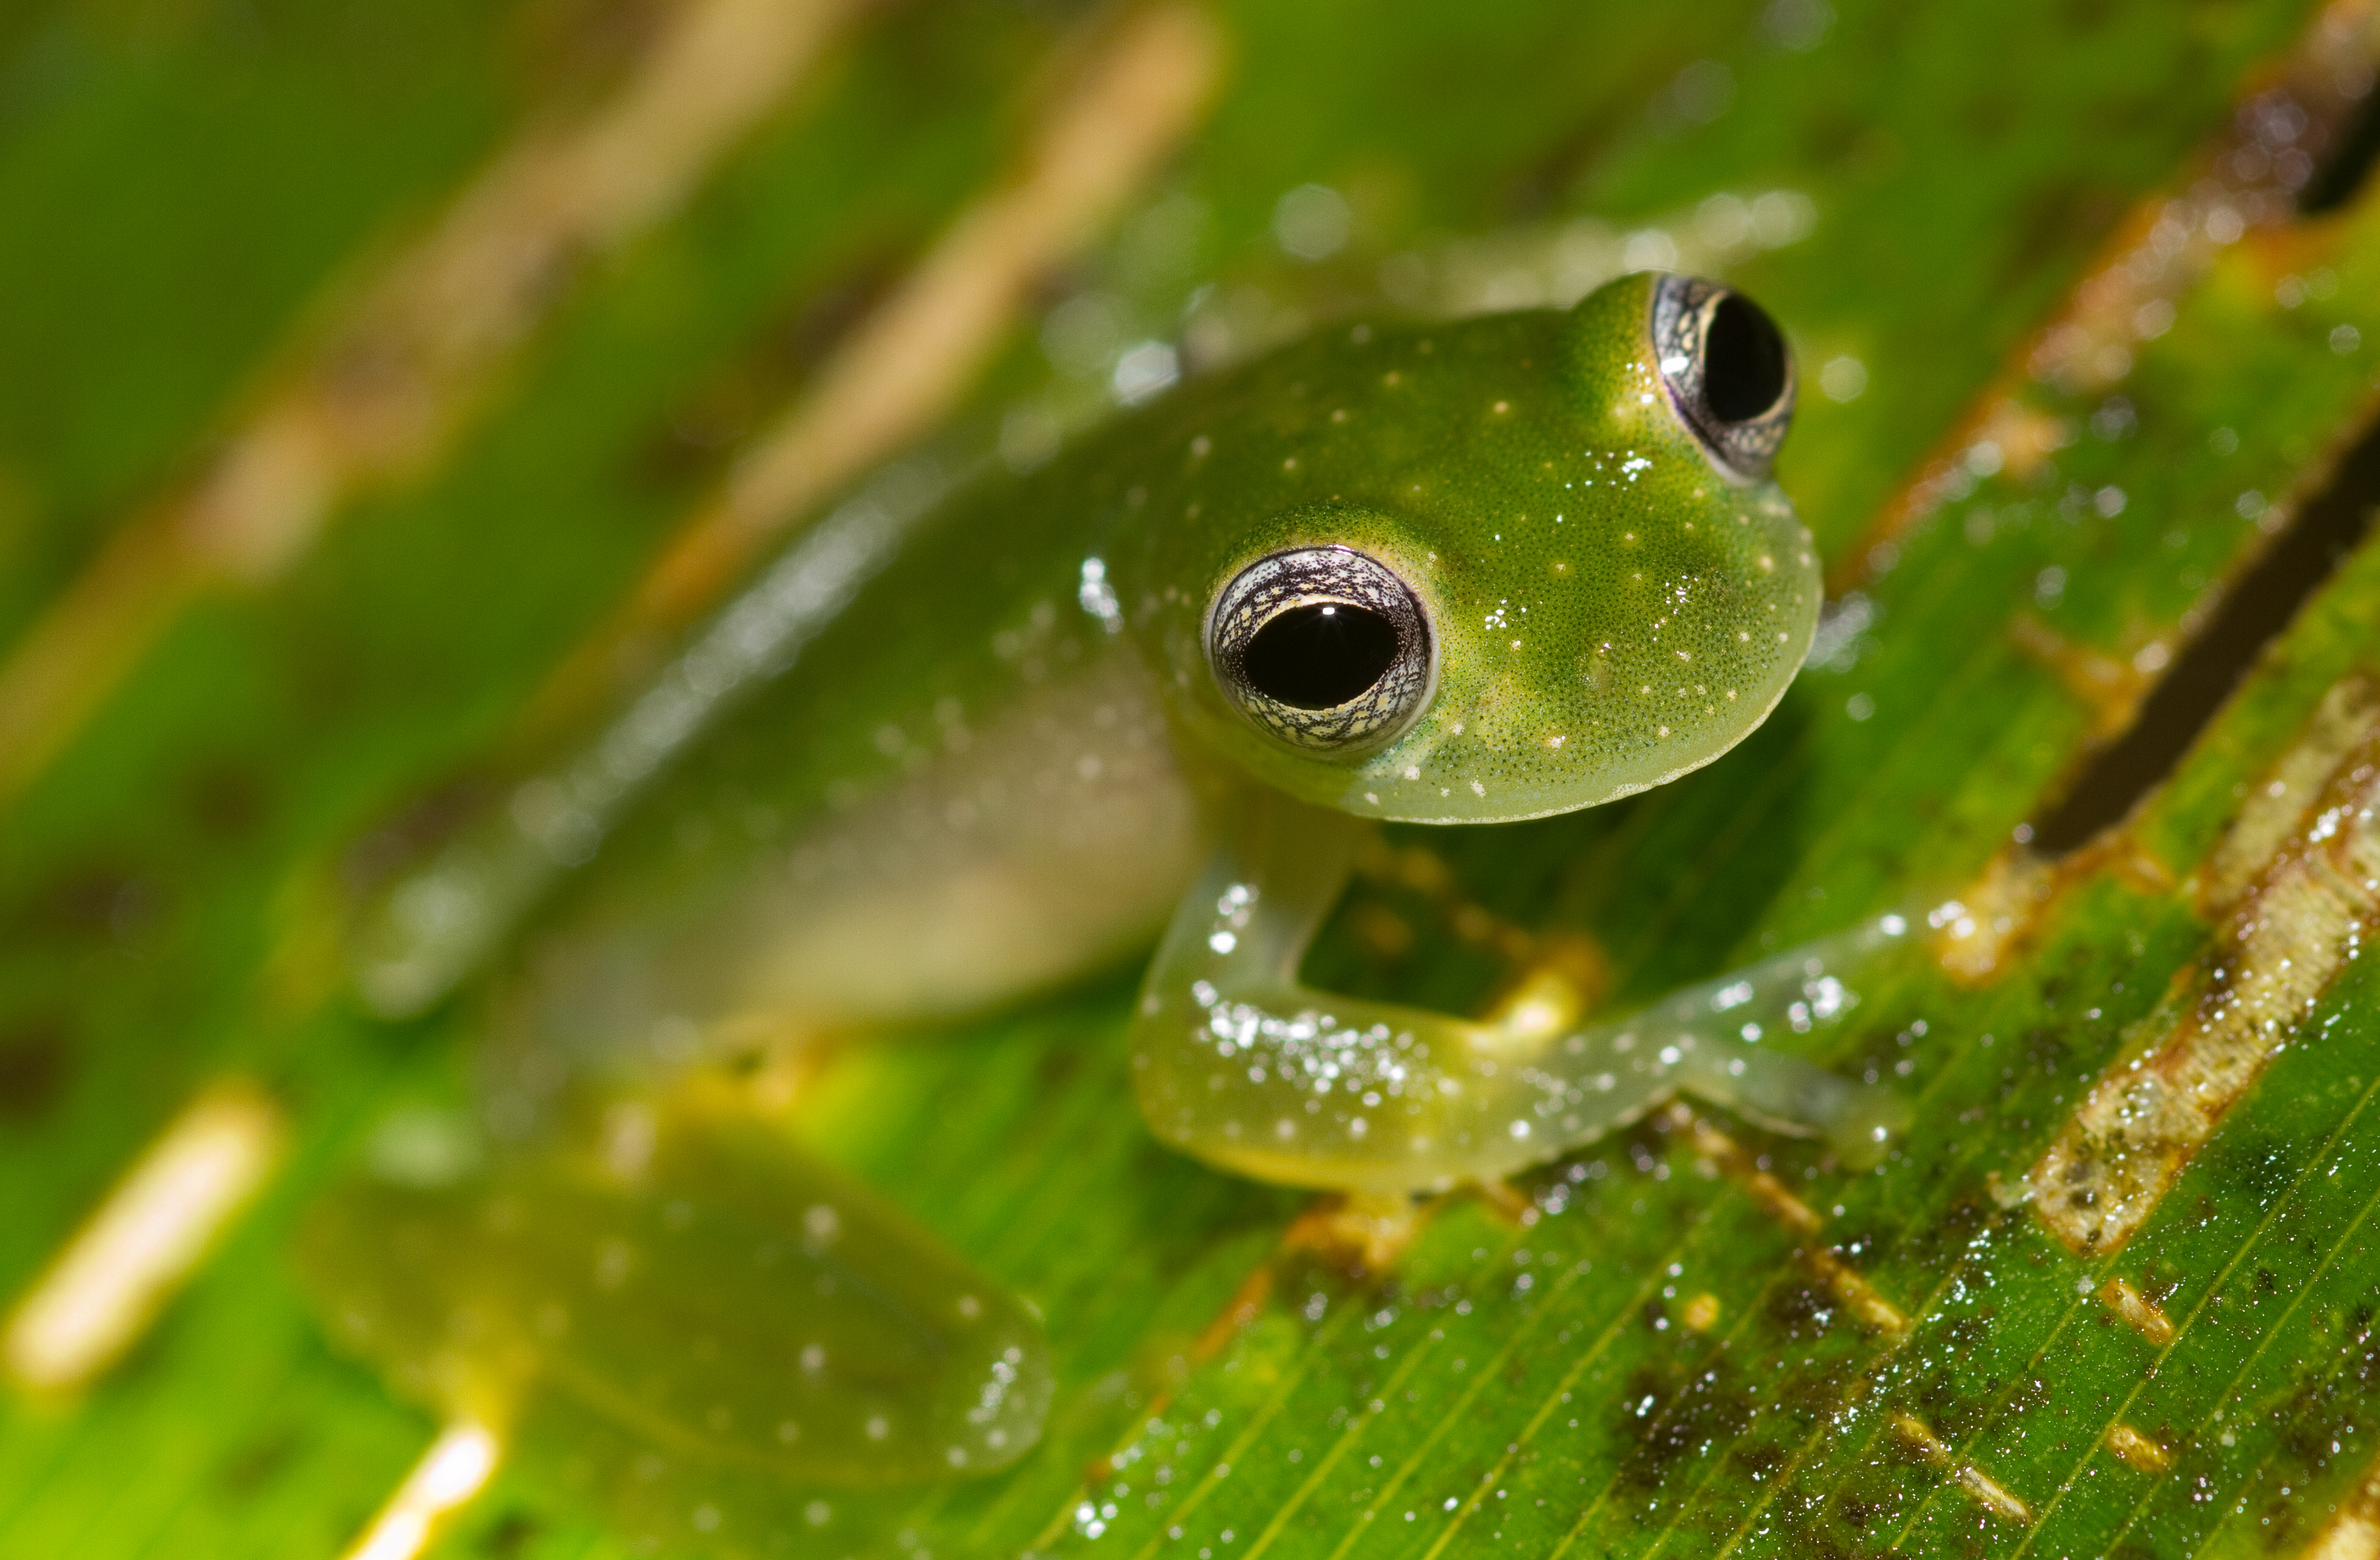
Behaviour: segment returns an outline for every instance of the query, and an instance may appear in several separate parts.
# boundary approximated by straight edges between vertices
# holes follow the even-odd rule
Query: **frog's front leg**
[[[1476,1022],[1400,1005],[1345,998],[1301,986],[1296,973],[1318,926],[1344,887],[1364,823],[1268,791],[1249,798],[1210,865],[1175,914],[1144,985],[1134,1024],[1135,1084],[1144,1113],[1160,1136],[1197,1157],[1269,1181],[1394,1192],[1503,1175],[1588,1142],[1682,1089],[1784,1131],[1824,1133],[1850,1156],[1872,1158],[1906,1117],[1890,1091],[1853,1082],[1759,1044],[1764,1034],[1821,1022],[1856,1000],[1840,976],[1906,934],[1897,916],[1681,991],[1644,1012],[1566,1034]]]

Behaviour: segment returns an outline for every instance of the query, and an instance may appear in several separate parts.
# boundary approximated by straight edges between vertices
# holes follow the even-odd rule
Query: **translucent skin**
[[[457,1185],[351,1183],[309,1219],[298,1257],[343,1344],[384,1364],[408,1396],[428,1399],[444,1415],[591,1448],[602,1425],[692,1479],[709,1466],[819,1489],[896,1483],[1008,1465],[1037,1440],[1051,1387],[1041,1330],[1018,1304],[869,1191],[797,1155],[770,1128],[739,1115],[710,1117],[680,1107],[658,1116],[649,1109],[615,1111],[605,1152],[512,1157]]]
[[[1431,823],[1508,821],[1578,809],[1649,789],[1713,760],[1760,724],[1803,660],[1823,591],[1811,539],[1774,481],[1739,484],[1708,458],[1664,392],[1648,327],[1655,277],[1642,274],[1609,284],[1567,313],[1524,313],[1316,342],[1280,355],[1237,379],[1231,398],[1173,417],[1174,447],[1150,452],[1147,523],[1111,559],[1131,632],[1159,670],[1173,713],[1199,743],[1292,796],[1359,816]],[[1349,545],[1391,566],[1422,599],[1439,642],[1437,688],[1427,708],[1390,744],[1353,762],[1315,756],[1269,739],[1232,707],[1207,664],[1204,616],[1214,591],[1256,558],[1290,546]]]

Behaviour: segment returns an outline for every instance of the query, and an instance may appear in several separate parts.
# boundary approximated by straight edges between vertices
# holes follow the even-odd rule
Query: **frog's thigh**
[[[593,913],[542,937],[530,950],[508,1025],[535,1049],[567,1056],[676,1052],[692,1038],[868,1023],[965,1012],[1080,973],[1152,935],[1194,874],[1204,847],[1201,815],[1173,760],[1163,723],[1138,668],[1118,650],[1029,691],[994,717],[979,718],[963,749],[940,748],[909,774],[844,811],[807,820],[791,843],[754,849],[747,869],[693,904],[652,904],[615,891]]]
[[[1205,836],[1195,799],[1174,765],[1163,722],[1137,669],[1112,656],[1080,675],[1038,690],[971,740],[964,753],[941,753],[924,771],[808,835],[752,896],[748,909],[765,930],[737,994],[738,1005],[852,1022],[965,1011],[1075,975],[1153,936],[1198,867]]]

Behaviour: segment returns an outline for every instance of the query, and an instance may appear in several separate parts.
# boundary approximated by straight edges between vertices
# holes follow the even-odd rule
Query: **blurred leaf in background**
[[[2360,956],[2379,879],[2380,561],[2360,544],[2380,477],[2367,437],[2380,333],[2371,8],[2260,0],[1963,6],[1814,0],[1704,6],[1217,4],[1193,10],[981,0],[527,0],[513,6],[26,0],[0,26],[0,1272],[26,1290],[127,1167],[196,1101],[254,1100],[280,1142],[255,1198],[115,1368],[76,1392],[17,1391],[0,1410],[0,1554],[327,1555],[354,1540],[439,1429],[327,1345],[288,1274],[296,1220],[393,1115],[464,1097],[468,1004],[396,1025],[362,1018],[331,980],[342,896],[462,817],[625,688],[781,535],[845,497],[994,461],[1027,467],[1111,408],[1327,321],[1565,303],[1620,270],[1676,265],[1743,284],[1793,335],[1805,406],[1779,471],[1826,549],[1836,599],[1811,667],[1770,723],[1724,763],[1626,804],[1520,827],[1387,832],[1313,961],[1323,984],[1463,1010],[1585,948],[1625,1005],[1923,892],[1960,906],[1836,1042],[1831,1066],[1900,1081],[1925,1125],[1869,1174],[1726,1119],[1675,1112],[1506,1187],[1427,1203],[1411,1245],[1369,1267],[1312,1245],[1312,1199],[1211,1174],[1157,1147],[1134,1113],[1119,1044],[1129,969],[1021,1010],[828,1055],[795,1100],[793,1130],[1041,1311],[1060,1383],[1043,1446],[1000,1477],[880,1493],[770,1533],[662,1508],[609,1520],[550,1470],[510,1465],[438,1541],[447,1554],[1124,1553],[1131,1555],[2380,1553],[2380,1444],[2374,1437],[2376,1000]],[[785,449],[841,458],[832,483],[770,485]],[[1038,212],[1030,245],[985,246],[981,213]],[[1133,156],[1069,163],[1069,127]]]

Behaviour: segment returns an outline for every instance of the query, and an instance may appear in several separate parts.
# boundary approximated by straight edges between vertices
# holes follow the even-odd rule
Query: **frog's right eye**
[[[1674,275],[1661,278],[1654,295],[1652,333],[1663,381],[1677,412],[1720,471],[1738,481],[1764,478],[1791,422],[1795,398],[1795,379],[1791,355],[1779,329],[1763,310],[1735,291],[1706,280]]]
[[[1208,613],[1207,646],[1218,683],[1239,710],[1267,733],[1310,753],[1344,754],[1371,749],[1402,731],[1427,701],[1435,669],[1434,641],[1422,603],[1410,587],[1389,567],[1347,547],[1290,549],[1248,564],[1219,591]]]

